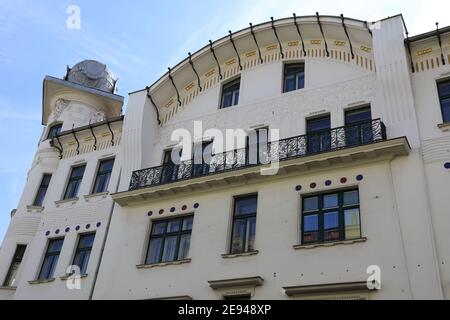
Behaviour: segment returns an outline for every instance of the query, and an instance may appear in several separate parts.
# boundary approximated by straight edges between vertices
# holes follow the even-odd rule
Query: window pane
[[[303,217],[303,242],[306,243],[317,242],[319,239],[319,233],[318,231],[319,227],[318,216],[319,215],[316,214],[312,215],[308,215]]]
[[[183,228],[181,229],[186,230],[192,230],[193,221],[193,217],[188,217],[183,220]]]
[[[353,190],[355,191],[344,192],[344,196],[343,203],[345,205],[350,205],[359,204],[359,197],[358,192],[357,190]]]
[[[95,234],[89,234],[87,235],[83,235],[80,237],[79,248],[88,248],[93,246],[93,243],[95,238]]]
[[[332,211],[334,212],[329,212],[324,214],[324,229],[328,229],[337,228],[339,227],[339,216],[337,211]]]
[[[317,196],[315,197],[304,198],[303,205],[303,211],[313,211],[318,210],[318,198]]]
[[[99,171],[103,172],[108,171],[112,171],[112,170],[114,163],[114,159],[112,159],[108,160],[102,161],[99,167]]]
[[[240,215],[251,214],[256,213],[257,207],[257,197],[248,197],[250,198],[246,198],[236,199],[236,202],[235,215]]]
[[[161,234],[165,232],[166,224],[166,222],[161,222],[159,223],[155,223],[153,226],[152,235],[156,235]]]
[[[171,220],[167,222],[167,231],[165,232],[169,233],[172,232],[176,232],[180,230],[180,226],[181,220],[179,219],[175,220]]]
[[[363,107],[365,108],[361,108],[354,110],[346,111],[345,114],[345,125],[349,125],[357,123],[366,122],[371,120],[371,111],[370,107]]]
[[[304,216],[303,223],[303,230],[306,231],[314,231],[318,230],[318,216],[319,215],[316,214],[312,215]]]
[[[330,116],[329,115],[322,117],[318,118],[310,119],[307,120],[307,131],[308,133],[326,130],[329,130],[331,126]]]
[[[5,281],[4,286],[7,287],[11,287],[15,286],[16,278],[20,263],[14,262],[13,262],[10,268],[9,274],[8,275]]]
[[[450,81],[446,81],[446,82],[439,83],[438,86],[439,96],[441,97],[445,96],[449,96],[450,94]]]
[[[52,256],[47,256],[44,260],[39,279],[48,279],[53,277],[54,271],[56,267],[59,256],[60,255],[56,255]]]
[[[323,208],[333,208],[338,206],[338,194],[331,194],[329,195],[325,195],[323,198]]]
[[[446,122],[450,122],[450,98],[448,99],[441,100],[441,104],[443,117],[443,121]]]
[[[162,262],[173,261],[174,261],[176,256],[176,252],[177,236],[173,236],[171,237],[166,237],[164,243]]]
[[[360,224],[360,214],[359,209],[352,209],[348,210],[344,210],[345,229],[345,238],[348,239],[352,239],[359,238],[361,237]]]
[[[51,139],[55,137],[56,137],[56,135],[60,133],[62,126],[62,124],[57,124],[53,126],[49,129],[49,130],[48,134],[47,139]]]
[[[244,219],[239,219],[234,222],[233,233],[233,235],[231,247],[231,254],[244,252],[244,236],[246,225],[246,220]]]
[[[51,240],[49,244],[47,252],[50,253],[60,252],[63,244],[63,239],[58,239],[54,240]]]
[[[247,245],[246,251],[252,251],[254,250],[254,246],[256,227],[256,218],[251,218],[247,220],[247,237],[246,241]]]
[[[77,167],[73,168],[72,175],[72,177],[77,178],[82,178],[84,173],[85,167],[86,166],[79,166],[81,167]]]
[[[178,256],[178,260],[180,260],[184,259],[188,256],[190,244],[190,234],[188,235],[182,235],[180,238],[180,242]]]
[[[149,246],[146,263],[149,264],[158,263],[160,262],[161,248],[162,241],[161,237],[156,239],[152,239]]]

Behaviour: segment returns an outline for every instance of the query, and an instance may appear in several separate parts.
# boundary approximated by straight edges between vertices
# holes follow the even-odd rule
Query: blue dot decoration
[[[356,180],[358,181],[362,181],[364,179],[363,175],[360,174],[356,176]]]
[[[65,230],[66,233],[70,231],[70,228],[68,226]]]
[[[59,234],[60,233],[60,229],[57,229],[55,232],[55,234]]]
[[[97,228],[101,226],[101,222],[97,222],[96,226]]]
[[[50,233],[50,231],[46,231],[45,235],[48,236]]]
[[[302,187],[301,185],[297,185],[295,188],[296,191],[301,191]]]
[[[80,226],[78,226],[80,225],[76,226],[75,230],[77,231],[80,230]]]
[[[330,186],[332,183],[332,181],[330,180],[326,180],[325,183],[326,186]]]
[[[195,203],[193,207],[195,208],[195,209],[199,207],[199,203]]]
[[[148,211],[147,215],[150,216],[154,215],[153,214],[153,211]]]
[[[448,162],[444,164],[444,168],[446,169],[450,169],[450,162]]]
[[[90,224],[88,224],[84,227],[87,229],[91,228],[90,227]]]
[[[173,212],[171,213],[175,212],[176,208],[175,207],[171,207],[170,212]]]

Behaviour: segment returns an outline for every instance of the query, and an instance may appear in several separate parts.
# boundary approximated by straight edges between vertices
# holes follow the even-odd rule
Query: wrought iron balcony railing
[[[195,164],[193,160],[184,161],[177,165],[171,164],[166,164],[155,167],[134,171],[132,175],[129,190],[133,190],[148,187],[171,183],[178,181],[200,177],[264,164],[268,164],[275,161],[284,161],[296,158],[374,143],[386,140],[386,130],[384,124],[379,118],[368,122],[363,122],[353,125],[340,127],[289,138],[267,143],[266,147],[256,161],[250,156],[247,148],[233,150],[218,154],[212,155],[209,163]]]

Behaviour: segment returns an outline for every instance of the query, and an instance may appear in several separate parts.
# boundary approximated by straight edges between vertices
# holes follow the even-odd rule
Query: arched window
[[[63,123],[59,123],[51,126],[48,131],[47,138],[47,139],[51,139],[55,137],[61,132],[62,124]]]

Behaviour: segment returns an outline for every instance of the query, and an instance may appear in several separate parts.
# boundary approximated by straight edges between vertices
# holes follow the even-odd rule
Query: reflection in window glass
[[[186,259],[188,255],[193,222],[193,215],[184,217],[171,219],[153,223],[146,259],[146,264],[157,264],[157,263],[174,261]]]
[[[318,210],[318,197],[308,197],[310,198],[305,198],[303,202],[303,210],[306,211],[313,211]]]
[[[345,210],[344,212],[345,226],[345,235],[346,239],[356,239],[361,237],[360,220],[360,215],[359,208],[354,209]]]
[[[346,192],[344,193],[343,204],[346,205],[351,205],[358,204],[359,202],[359,198],[358,191],[354,190],[356,191],[352,191]]]
[[[325,195],[323,198],[323,207],[326,208],[333,208],[338,206],[338,195],[336,194],[331,194],[329,195]]]

